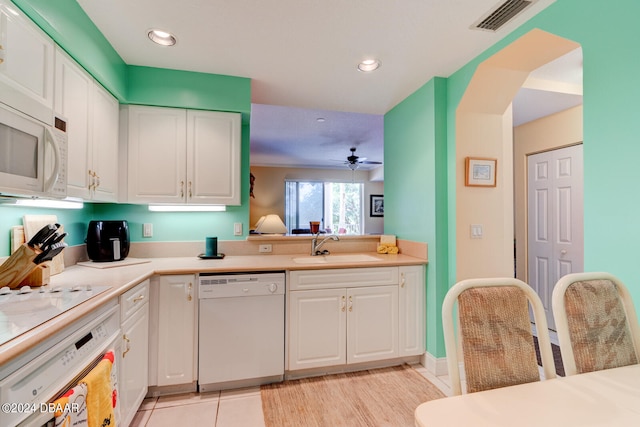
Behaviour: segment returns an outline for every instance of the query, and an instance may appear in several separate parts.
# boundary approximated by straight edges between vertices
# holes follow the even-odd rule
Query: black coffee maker
[[[86,245],[89,259],[96,262],[104,262],[117,261],[125,259],[129,253],[130,241],[128,224],[126,220],[98,220],[96,221],[90,221],[87,232]]]

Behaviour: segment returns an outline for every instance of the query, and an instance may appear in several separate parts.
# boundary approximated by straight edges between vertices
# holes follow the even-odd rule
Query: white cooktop
[[[110,286],[81,286],[63,288],[46,286],[39,288],[28,289],[28,287],[14,290],[9,290],[5,288],[0,289],[0,345],[5,343],[76,306],[111,288]]]

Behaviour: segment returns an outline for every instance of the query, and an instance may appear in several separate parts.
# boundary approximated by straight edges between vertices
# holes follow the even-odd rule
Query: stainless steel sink
[[[382,259],[369,255],[363,254],[341,254],[339,255],[330,255],[308,256],[291,258],[295,263],[304,264],[332,264],[347,263],[370,262],[378,262]]]

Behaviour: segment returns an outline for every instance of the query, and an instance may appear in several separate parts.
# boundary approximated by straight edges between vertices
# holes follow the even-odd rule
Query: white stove
[[[83,285],[71,287],[57,287],[45,286],[38,288],[23,287],[19,289],[0,288],[0,345],[1,345],[65,312],[111,288],[110,286],[95,286]]]

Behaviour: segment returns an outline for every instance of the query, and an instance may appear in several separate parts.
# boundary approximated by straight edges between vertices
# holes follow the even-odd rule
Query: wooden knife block
[[[27,285],[33,287],[38,287],[48,285],[50,284],[50,280],[51,272],[50,262],[46,262],[36,266],[36,267],[19,285],[19,287]]]
[[[33,261],[37,255],[42,252],[40,250],[31,248],[26,244],[22,244],[0,267],[0,287],[7,286],[11,289],[16,288],[39,267]]]

